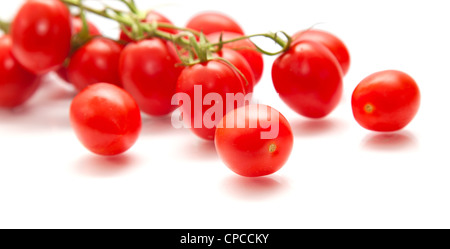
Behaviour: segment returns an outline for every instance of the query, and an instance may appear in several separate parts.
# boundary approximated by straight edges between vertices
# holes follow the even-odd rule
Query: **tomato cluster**
[[[86,20],[83,8],[80,16],[72,16],[67,6],[74,2],[66,0],[29,0],[20,9],[11,25],[11,32],[0,37],[0,106],[6,108],[16,107],[26,102],[38,88],[41,76],[47,73],[54,72],[73,86],[78,93],[70,107],[70,121],[77,136],[83,145],[94,153],[107,156],[120,154],[128,150],[138,138],[141,128],[141,112],[153,116],[169,115],[179,106],[185,124],[200,138],[214,141],[219,156],[230,169],[240,175],[250,177],[262,176],[274,173],[286,163],[293,148],[293,133],[288,121],[281,113],[269,106],[251,103],[253,90],[261,79],[264,66],[263,55],[267,53],[252,42],[238,23],[228,16],[215,12],[206,12],[195,15],[184,27],[177,27],[165,16],[155,11],[149,11],[142,19],[136,19],[139,13],[133,2],[129,2],[131,17],[124,13],[120,13],[120,18],[115,18],[106,11],[92,12],[120,22],[122,29],[117,40],[104,37],[94,24]],[[328,32],[314,29],[306,29],[288,37],[286,42],[273,33],[262,35],[276,41],[282,48],[272,66],[272,82],[281,99],[293,110],[303,116],[314,119],[327,117],[337,106],[343,93],[343,77],[349,72],[350,58],[348,49],[339,38]],[[418,110],[420,102],[420,91],[412,77],[400,71],[388,70],[369,75],[354,90],[351,104],[356,121],[365,128],[375,131],[395,131],[403,128],[413,119]]]

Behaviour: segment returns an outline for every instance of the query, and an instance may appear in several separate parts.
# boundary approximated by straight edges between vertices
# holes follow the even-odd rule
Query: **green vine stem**
[[[11,23],[9,22],[5,22],[7,21],[0,20],[0,30],[4,32],[4,34],[8,34],[10,30],[10,27]]]

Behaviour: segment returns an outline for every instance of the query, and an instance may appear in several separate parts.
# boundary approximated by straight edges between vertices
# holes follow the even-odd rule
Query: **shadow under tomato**
[[[363,148],[367,150],[384,151],[404,151],[413,149],[417,148],[418,144],[416,139],[414,135],[407,131],[398,131],[400,132],[384,133],[370,133],[363,139],[361,144]]]
[[[203,140],[203,139],[193,137],[193,139],[190,139],[188,143],[183,145],[182,150],[179,151],[183,151],[183,156],[187,159],[195,161],[208,161],[217,160],[219,159],[215,146],[214,141]]]
[[[300,137],[311,137],[324,135],[328,135],[332,133],[337,133],[341,132],[346,128],[346,124],[340,120],[324,118],[324,119],[297,120],[291,123],[292,128],[295,136]]]
[[[75,170],[80,174],[85,176],[94,177],[110,177],[122,174],[129,170],[136,165],[137,160],[134,156],[127,153],[115,156],[100,156],[91,154],[83,157],[78,160],[75,166]]]
[[[245,177],[234,175],[225,178],[222,183],[222,188],[224,192],[235,198],[251,201],[255,201],[267,199],[277,196],[285,192],[289,188],[284,178],[279,176],[250,177]]]

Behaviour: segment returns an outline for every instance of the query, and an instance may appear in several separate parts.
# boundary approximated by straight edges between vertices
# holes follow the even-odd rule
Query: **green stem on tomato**
[[[4,32],[4,34],[8,34],[10,30],[10,27],[11,23],[9,22],[5,22],[7,21],[0,20],[0,30]]]

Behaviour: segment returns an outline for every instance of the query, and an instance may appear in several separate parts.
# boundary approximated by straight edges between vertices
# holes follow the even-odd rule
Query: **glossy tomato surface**
[[[217,12],[205,12],[196,15],[190,19],[186,26],[188,28],[202,32],[206,35],[217,32],[227,31],[237,33],[243,35],[244,31],[237,22],[230,17],[224,14]]]
[[[115,42],[109,39],[100,37],[95,37],[76,51],[71,58],[67,70],[68,79],[79,91],[92,84],[103,82],[113,84],[118,86],[122,86],[120,79],[118,70],[119,68],[119,60],[122,49],[122,46]]]
[[[297,33],[292,36],[294,42],[298,41],[309,40],[322,44],[326,47],[331,51],[338,61],[342,69],[344,75],[346,75],[349,69],[350,65],[350,54],[346,46],[343,41],[334,35],[328,32],[320,30],[312,29],[308,29],[310,30],[301,31]]]
[[[120,154],[126,151],[134,144],[137,139],[141,129],[141,120],[140,111],[135,101],[129,94],[119,87],[106,83],[98,83],[88,87],[78,94],[73,100],[70,109],[70,118],[71,124],[78,138],[87,149],[96,154],[103,155],[115,155]]]
[[[148,13],[148,14],[145,20],[141,21],[143,22],[150,23],[154,22],[161,23],[169,24],[173,25],[173,23],[166,17],[160,13],[153,10]],[[131,42],[133,41],[125,32],[121,31],[120,34],[119,39],[126,42]],[[177,34],[178,32],[179,31],[175,29],[165,28],[160,27],[159,30],[173,34]],[[127,28],[128,31],[131,31],[131,28]]]
[[[10,108],[18,106],[27,101],[35,92],[39,85],[39,81],[37,76],[26,69],[14,58],[11,51],[12,49],[12,40],[9,35],[0,36],[0,107]]]
[[[262,54],[257,51],[255,46],[249,39],[246,39],[224,44],[224,48],[229,48],[234,50],[240,54],[246,59],[250,66],[253,72],[255,79],[255,86],[259,82],[262,76],[263,71],[264,67],[264,63]],[[242,34],[230,32],[217,32],[207,35],[207,39],[211,42],[219,42],[221,35],[222,37],[222,41],[226,41],[242,36]]]
[[[126,46],[121,56],[119,70],[124,89],[130,93],[136,100],[142,111],[150,115],[160,116],[170,114],[177,107],[171,104],[171,100],[176,91],[176,84],[183,67],[177,64],[180,62],[172,46],[168,42],[155,38],[132,43]]]
[[[224,48],[216,54],[218,55],[218,56],[225,59],[235,66],[236,68],[245,78],[242,77],[244,84],[245,93],[252,93],[253,91],[253,87],[255,83],[255,78],[252,70],[250,66],[243,56],[232,49]]]
[[[213,141],[217,124],[218,124],[227,111],[226,95],[228,93],[233,95],[239,93],[244,94],[244,84],[241,78],[234,69],[224,62],[215,60],[210,61],[188,67],[183,70],[177,82],[177,93],[183,93],[188,99],[187,101],[183,100],[181,105],[181,109],[183,113],[190,116],[183,116],[183,119],[195,134],[201,138]],[[207,95],[221,98],[217,102],[205,103],[205,98]],[[246,103],[231,103],[232,106],[240,106]],[[204,122],[205,119],[211,120],[213,122]],[[217,109],[209,109],[215,106],[217,106]],[[221,112],[217,116],[215,111]]]
[[[313,118],[321,118],[326,116],[335,109],[341,98],[343,88],[342,77],[342,71],[336,59],[328,49],[322,45],[311,41],[302,41],[294,44],[291,48],[275,60],[272,69],[272,77],[274,86],[283,101],[296,112],[306,117]]]
[[[286,163],[293,148],[293,135],[291,127],[285,117],[276,110],[268,106],[252,104],[238,108],[226,115],[219,124],[215,136],[215,144],[217,152],[224,163],[233,171],[241,176],[252,177],[265,176],[276,172]]]
[[[399,130],[403,128],[412,121],[418,111],[420,104],[420,92],[415,80],[404,72],[393,70],[387,70],[372,74],[361,81],[355,89],[352,95],[352,108],[355,119],[360,125],[367,129],[375,131],[386,132]]]
[[[71,42],[71,19],[69,11],[65,5],[60,1],[56,0],[31,0],[25,2],[14,19],[11,28],[11,33],[13,41],[13,53],[16,59],[26,68],[30,71],[37,74],[43,74],[57,69],[64,61],[69,54]]]

